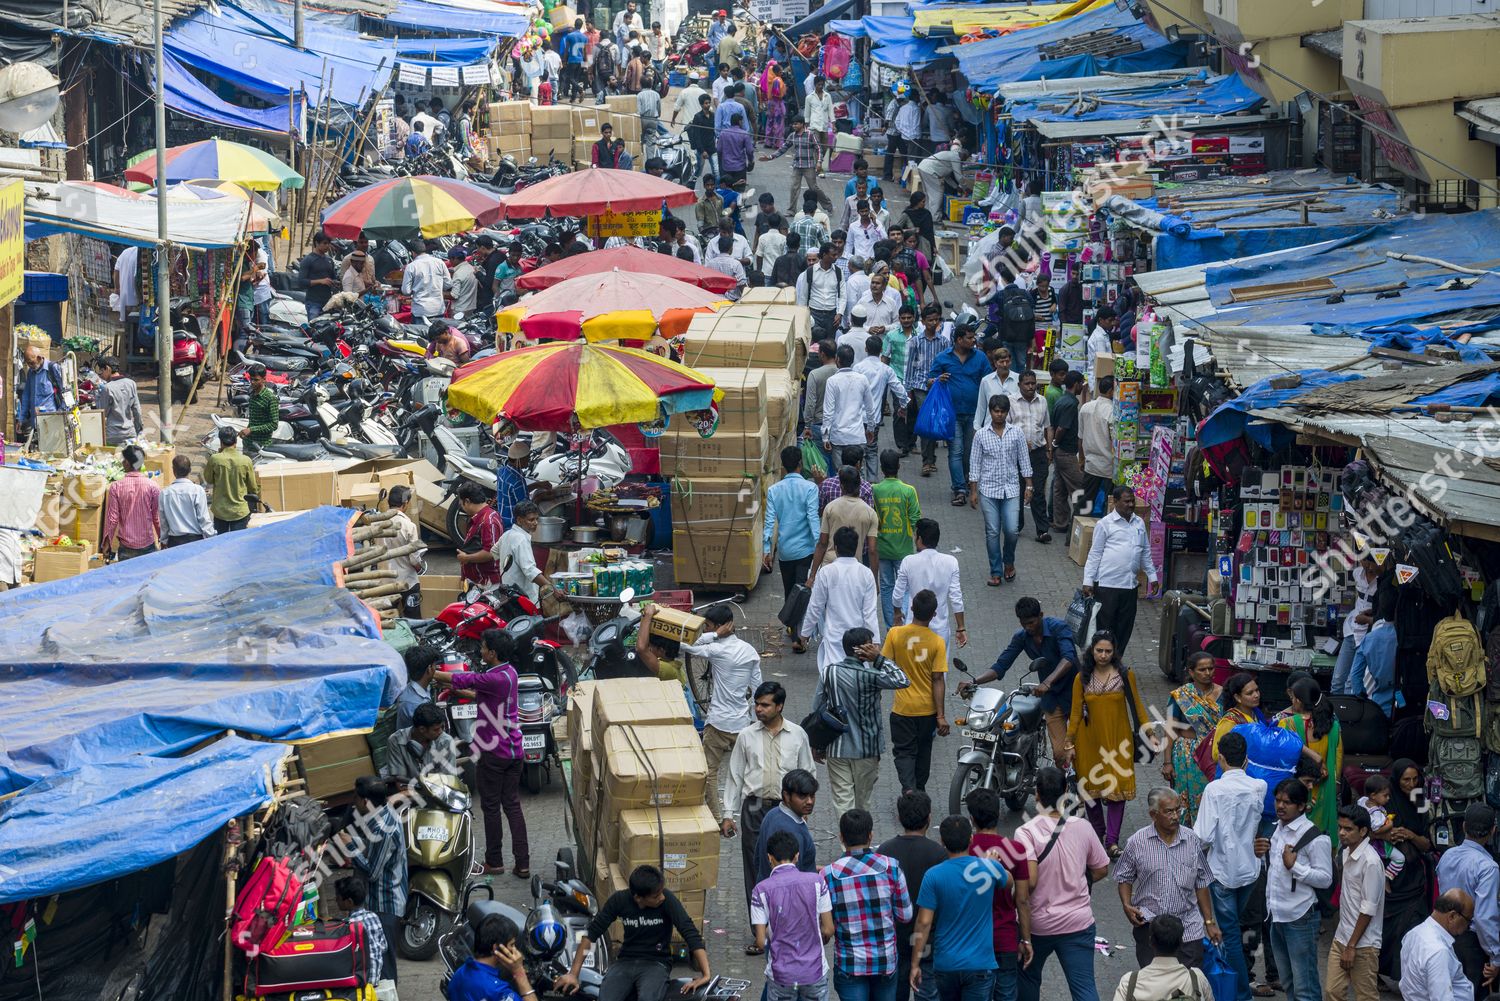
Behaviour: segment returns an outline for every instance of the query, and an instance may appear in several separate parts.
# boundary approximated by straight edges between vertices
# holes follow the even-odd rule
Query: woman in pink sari
[[[773,60],[767,66],[762,82],[762,89],[765,100],[767,142],[773,146],[778,146],[783,142],[785,133],[785,101],[787,86],[782,74],[782,67]]]

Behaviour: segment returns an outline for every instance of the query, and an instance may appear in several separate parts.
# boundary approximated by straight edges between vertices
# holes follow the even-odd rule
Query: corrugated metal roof
[[[0,21],[9,21],[43,32],[68,34],[118,44],[145,46],[153,42],[153,3],[149,0],[68,0],[66,5],[60,0],[49,3],[44,0],[0,0]],[[306,5],[308,16],[361,14],[372,17],[384,17],[395,9],[396,0],[340,0],[337,7],[324,3]],[[161,0],[163,23],[168,27],[176,20],[210,5],[209,0]],[[67,24],[62,23],[64,9],[67,14]]]
[[[1321,387],[1291,398],[1287,403],[1312,410],[1359,413],[1384,410],[1389,407],[1402,405],[1440,390],[1500,371],[1500,363],[1468,364],[1415,365],[1394,373],[1372,376],[1356,381]]]
[[[1370,343],[1360,338],[1341,336],[1318,337],[1303,327],[1204,327],[1195,322],[1174,322],[1175,340],[1180,343],[1189,337],[1210,349],[1221,373],[1236,387],[1243,388],[1267,378],[1314,367],[1361,373],[1378,374],[1383,368],[1382,360],[1369,354]]]
[[[1075,78],[1022,81],[1001,84],[996,92],[1007,101],[1062,95],[1088,93],[1097,91],[1155,87],[1163,83],[1202,75],[1202,68],[1179,68],[1136,73],[1119,73]]]

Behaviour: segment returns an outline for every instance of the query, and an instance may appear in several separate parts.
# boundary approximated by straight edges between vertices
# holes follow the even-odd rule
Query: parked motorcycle
[[[577,670],[569,655],[556,643],[544,638],[544,628],[558,617],[543,618],[537,615],[522,615],[508,620],[505,628],[517,645],[518,654],[513,664],[518,673],[518,713],[522,734],[524,761],[521,782],[526,791],[535,794],[541,791],[544,782],[550,782],[552,763],[557,761],[561,772],[558,749],[553,733],[553,721],[563,714],[566,694],[577,681]]]
[[[1020,811],[1035,786],[1036,774],[1050,756],[1050,742],[1045,731],[1040,697],[1033,693],[1033,684],[1023,680],[1021,687],[1008,693],[998,688],[973,686],[971,674],[962,660],[955,658],[954,667],[971,680],[963,686],[970,701],[964,719],[956,721],[970,742],[959,749],[957,767],[950,786],[949,812],[955,814],[963,812],[965,796],[975,788],[990,788],[1000,795],[1009,810]],[[1026,677],[1034,676],[1045,662],[1037,661],[1031,667]]]
[[[408,903],[398,943],[401,956],[416,960],[431,958],[438,950],[440,939],[451,930],[459,914],[474,860],[474,835],[469,793],[460,778],[429,772],[414,783],[421,796],[421,805],[408,811],[406,818],[408,884]]]

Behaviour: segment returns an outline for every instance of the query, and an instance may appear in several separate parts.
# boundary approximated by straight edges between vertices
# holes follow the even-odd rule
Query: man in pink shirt
[[[159,501],[160,489],[140,471],[145,455],[140,446],[128,445],[120,451],[126,475],[109,486],[106,497],[104,519],[100,535],[100,550],[102,554],[116,553],[120,561],[156,551],[158,547]]]
[[[1098,1001],[1094,970],[1095,921],[1091,907],[1090,886],[1107,874],[1109,861],[1097,833],[1081,817],[1064,815],[1059,808],[1067,785],[1063,772],[1049,765],[1038,771],[1036,795],[1038,814],[1015,831],[1015,840],[1024,846],[1035,877],[1029,895],[1031,942],[1020,942],[1022,963],[1017,994],[1019,1001],[1038,1001],[1043,968],[1049,955],[1057,954],[1074,1001]]]

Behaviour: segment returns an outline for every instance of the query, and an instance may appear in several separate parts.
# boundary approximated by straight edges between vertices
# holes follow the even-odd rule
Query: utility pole
[[[164,97],[164,69],[162,0],[153,0],[153,32],[156,73],[154,94],[157,221],[158,231],[156,280],[156,347],[158,366],[158,392],[161,439],[165,444],[173,441],[171,414],[172,334],[170,311],[170,274],[166,147],[166,119]]]
[[[304,49],[304,13],[303,0],[294,0],[293,8],[294,18],[294,46],[300,50]]]

